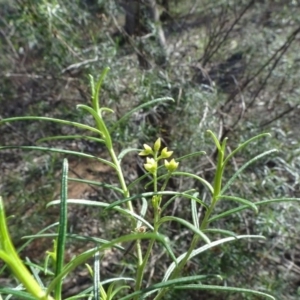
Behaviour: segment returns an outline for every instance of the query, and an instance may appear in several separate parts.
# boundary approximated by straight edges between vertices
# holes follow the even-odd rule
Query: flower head
[[[159,138],[155,141],[154,146],[153,148],[155,152],[158,152],[160,150],[161,146],[161,138]]]
[[[173,158],[170,162],[166,160],[164,162],[166,168],[169,172],[173,172],[178,168],[179,162],[176,162]]]
[[[144,146],[144,150],[142,150],[139,154],[140,156],[144,156],[153,155],[153,151],[151,147],[149,145],[145,144],[142,146]]]
[[[155,158],[151,158],[147,157],[146,160],[146,164],[145,162],[144,167],[149,173],[154,174],[155,174],[155,173],[157,169],[157,162],[153,159]]]
[[[168,151],[168,148],[166,147],[164,148],[163,148],[159,157],[159,158],[163,159],[168,158],[173,154],[173,151]]]

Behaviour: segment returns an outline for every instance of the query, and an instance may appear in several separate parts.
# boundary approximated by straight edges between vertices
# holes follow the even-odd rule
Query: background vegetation
[[[151,99],[168,96],[174,98],[175,102],[139,111],[113,133],[120,150],[127,146],[140,147],[145,142],[152,144],[158,135],[180,156],[195,151],[205,150],[208,155],[189,162],[183,168],[209,179],[215,167],[215,150],[205,134],[207,128],[219,133],[220,140],[229,137],[228,150],[250,137],[261,132],[270,132],[273,137],[241,153],[231,166],[234,170],[250,157],[267,149],[278,148],[279,153],[249,168],[236,182],[231,192],[253,201],[284,196],[299,197],[299,146],[300,134],[299,75],[300,4],[296,1],[270,0],[164,1],[157,3],[160,14],[159,22],[151,20],[146,9],[135,25],[133,33],[128,28],[128,8],[124,2],[109,0],[62,1],[48,0],[23,0],[7,1],[1,0],[0,7],[2,13],[0,17],[0,117],[35,115],[51,116],[79,121],[93,122],[75,110],[76,104],[89,102],[88,74],[98,76],[106,66],[112,68],[102,88],[101,103],[114,109],[115,113],[109,120],[112,124],[127,111]],[[246,242],[222,246],[218,251],[208,253],[193,261],[188,272],[195,273],[208,272],[225,274],[225,284],[269,290],[279,299],[299,299],[300,250],[299,233],[299,204],[285,203],[265,207],[256,217],[250,212],[238,214],[218,225],[242,233],[264,234],[267,240],[256,244]],[[0,152],[1,177],[0,182],[1,194],[6,201],[7,215],[22,216],[10,219],[10,228],[16,245],[20,246],[25,242],[20,238],[54,222],[57,212],[53,209],[44,212],[45,204],[57,196],[59,182],[58,178],[62,157],[58,155],[6,150]],[[0,145],[34,145],[37,139],[50,135],[75,134],[70,129],[51,124],[18,122],[0,127]],[[122,222],[119,218],[110,223],[87,209],[74,208],[70,214],[70,231],[79,231],[86,234],[97,234],[102,237],[114,235]],[[71,158],[70,167],[74,177],[95,179],[113,183],[115,179],[107,167],[91,165],[85,161]],[[113,198],[104,190],[71,183],[69,193],[72,198]],[[51,246],[51,242],[39,240],[22,250],[22,255],[36,261],[44,259],[44,254]],[[101,154],[103,150],[88,141],[72,142],[55,142],[59,146]],[[88,279],[83,270],[64,286],[66,296],[84,287]],[[128,183],[133,180],[142,172],[139,161],[134,155],[125,162]],[[108,262],[104,273],[114,274],[123,268],[120,253],[107,253]],[[188,299],[243,299],[239,296],[190,293],[183,296]],[[175,187],[197,187],[201,193],[205,193],[191,181],[173,181]],[[166,229],[179,239],[185,232],[179,226]],[[174,203],[184,218],[187,208],[181,203]],[[70,245],[69,257],[85,245]],[[179,240],[178,248],[189,242],[189,236]],[[0,279],[0,285],[10,284],[9,277]],[[161,29],[165,38],[164,44],[161,39]],[[155,266],[163,271],[164,265]]]

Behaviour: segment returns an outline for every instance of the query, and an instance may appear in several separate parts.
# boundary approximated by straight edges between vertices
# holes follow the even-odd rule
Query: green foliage
[[[152,65],[150,70],[141,69],[137,54],[152,62],[157,56],[157,44],[152,35],[125,37],[121,34],[125,12],[118,1],[47,1],[23,0],[19,1],[0,1],[0,43],[1,47],[0,118],[38,115],[49,118],[66,120],[86,125],[86,129],[53,122],[23,120],[7,123],[0,128],[0,144],[14,146],[27,145],[29,151],[10,149],[0,152],[1,174],[0,185],[7,212],[10,231],[17,249],[24,243],[21,237],[35,233],[37,228],[43,228],[58,220],[58,206],[54,205],[45,210],[45,203],[57,198],[57,177],[60,172],[62,157],[56,149],[65,149],[74,178],[70,178],[70,185],[84,181],[92,185],[94,191],[76,196],[110,203],[123,196],[113,171],[96,172],[93,179],[80,179],[74,167],[76,161],[86,163],[85,157],[93,157],[94,162],[111,162],[96,131],[90,134],[87,128],[94,128],[94,118],[84,109],[76,110],[76,104],[86,105],[91,94],[87,87],[88,74],[96,75],[105,64],[111,67],[110,80],[103,82],[101,92],[101,105],[111,108],[115,113],[104,112],[105,122],[118,155],[135,210],[140,200],[137,196],[154,186],[146,175],[141,180],[135,177],[136,152],[128,149],[140,148],[143,143],[151,144],[160,136],[164,145],[175,151],[179,169],[172,174],[169,183],[184,195],[163,194],[162,211],[165,215],[191,221],[192,205],[187,205],[192,199],[201,207],[210,200],[208,191],[197,178],[203,178],[213,186],[217,154],[216,147],[206,129],[215,132],[221,144],[225,137],[229,138],[226,150],[228,155],[241,143],[263,132],[271,132],[272,139],[257,139],[232,158],[223,173],[223,187],[235,172],[259,153],[268,153],[250,165],[236,176],[226,192],[227,198],[217,202],[213,217],[236,208],[238,197],[258,204],[263,199],[299,197],[299,84],[298,38],[299,34],[299,6],[296,1],[197,1],[170,1],[166,21],[161,20],[169,52],[168,63],[163,66]],[[278,299],[297,300],[299,243],[297,241],[299,205],[293,202],[277,202],[269,205],[257,205],[258,214],[252,209],[242,210],[215,220],[211,225],[241,234],[263,235],[267,238],[256,243],[245,242],[223,245],[217,252],[209,251],[193,258],[186,268],[194,274],[200,269],[201,274],[217,273],[223,275],[225,285],[270,290]],[[87,206],[72,204],[69,208],[69,233],[78,232],[95,236],[110,240],[118,234],[121,226],[127,235],[133,221],[127,215]],[[160,232],[169,236],[176,256],[189,246],[193,236],[184,224],[171,220],[160,225]],[[21,253],[22,257],[30,256],[35,262],[43,260],[44,251],[51,249],[51,236],[34,240]],[[113,267],[112,274],[118,274],[132,269],[132,256],[130,262],[110,256]],[[170,262],[167,258],[156,265],[154,282],[158,282]],[[72,245],[81,246],[88,243],[74,237],[66,241],[71,253],[81,252]],[[224,299],[256,299],[255,296],[224,294]],[[159,190],[167,177],[162,166],[158,171]],[[197,292],[180,293],[176,291],[173,296],[193,298]],[[198,154],[185,159],[185,154],[199,152],[199,148],[209,155]],[[155,101],[156,97],[172,97],[174,101]],[[38,139],[44,152],[33,150]],[[151,220],[151,210],[145,209],[144,219]],[[210,292],[207,297],[219,299],[220,295]],[[219,284],[218,279],[209,278],[210,285]],[[56,228],[51,227],[47,234],[56,234]],[[50,279],[41,275],[46,287]],[[198,195],[182,192],[195,189]],[[221,237],[216,233],[210,232],[212,239]],[[100,274],[106,276],[108,271],[102,267]],[[153,252],[159,254],[159,246],[154,246]],[[1,277],[8,278],[7,268]],[[74,156],[74,152],[80,152],[82,157]],[[104,231],[104,224],[112,224]],[[97,236],[93,228],[100,228]],[[183,176],[185,172],[196,176]],[[275,148],[280,151],[266,152]],[[98,219],[97,225],[90,225]],[[180,237],[186,233],[186,240]],[[35,251],[40,247],[39,256]],[[45,149],[51,147],[52,153]]]
[[[194,174],[176,170],[185,162],[185,157],[176,159],[170,159],[174,152],[162,147],[160,138],[156,140],[153,147],[145,144],[140,154],[147,157],[144,167],[150,180],[149,185],[153,191],[132,196],[125,181],[120,158],[129,152],[125,149],[118,157],[115,152],[110,132],[104,119],[104,112],[113,113],[111,109],[99,105],[99,95],[102,83],[108,69],[106,69],[96,84],[91,76],[91,106],[83,105],[77,107],[86,111],[94,118],[94,127],[79,123],[51,118],[39,117],[19,117],[0,120],[2,125],[8,122],[24,120],[32,121],[36,119],[74,126],[99,136],[85,135],[86,138],[91,138],[98,143],[104,144],[109,154],[110,160],[94,157],[80,152],[44,147],[18,147],[22,149],[42,150],[89,157],[97,160],[111,167],[117,174],[119,181],[119,187],[110,187],[120,194],[121,199],[114,201],[110,204],[98,201],[80,199],[76,200],[68,199],[68,164],[65,158],[63,164],[61,185],[60,200],[51,201],[48,205],[60,205],[60,216],[54,243],[53,251],[48,252],[48,259],[53,261],[54,272],[51,279],[45,289],[37,272],[32,278],[11,242],[7,227],[2,198],[0,204],[0,257],[10,268],[12,273],[21,284],[25,291],[18,291],[8,288],[1,288],[1,293],[19,296],[29,299],[62,299],[62,285],[64,278],[80,265],[94,256],[94,266],[87,266],[94,283],[89,289],[79,292],[78,297],[94,297],[94,299],[113,299],[117,294],[119,299],[138,299],[152,295],[154,300],[162,299],[172,290],[199,290],[224,292],[261,296],[267,299],[276,299],[267,293],[239,287],[233,287],[217,284],[209,284],[209,278],[215,278],[219,284],[225,274],[229,275],[227,269],[220,269],[220,274],[206,274],[190,276],[184,276],[184,270],[187,264],[196,256],[200,256],[217,247],[224,246],[230,242],[238,242],[243,239],[263,239],[262,235],[238,234],[226,228],[214,227],[215,221],[232,216],[237,213],[249,209],[257,213],[260,206],[276,202],[299,201],[299,198],[287,198],[269,199],[253,202],[235,195],[231,195],[226,193],[240,173],[258,160],[274,151],[270,150],[258,155],[246,162],[225,182],[223,176],[229,162],[236,154],[258,139],[265,138],[268,134],[258,135],[241,144],[234,150],[226,156],[226,139],[220,142],[212,131],[207,131],[216,145],[218,155],[216,169],[212,183]],[[68,215],[67,211],[70,204],[85,205],[102,208],[109,213],[115,211],[128,217],[131,228],[131,234],[124,234],[120,230],[120,236],[111,240],[102,240],[95,237],[96,246],[77,255],[69,262],[65,264],[65,253],[68,247],[66,242],[69,237],[67,227]],[[103,281],[100,277],[100,262],[105,260],[105,249],[117,248],[123,250],[119,245],[126,242],[133,242],[135,249],[136,256],[132,262],[136,277],[130,278],[134,283],[133,290],[128,291],[129,285],[116,285],[112,282],[106,289]],[[176,255],[171,245],[172,236],[168,238],[161,233],[161,225],[170,222],[175,222],[185,227],[191,234],[192,239],[187,249]],[[146,270],[154,247],[160,247],[170,261],[167,269],[157,283],[145,285],[145,280],[149,282],[149,274]],[[196,190],[179,191],[166,191],[167,184],[172,176],[189,177],[201,183],[210,195],[208,201],[203,201]],[[162,200],[167,195],[172,195],[172,199],[178,199],[191,202],[191,221],[176,216],[165,214],[167,205],[171,204],[170,200],[162,207]],[[218,202],[231,201],[234,208],[219,212],[215,208]],[[138,199],[142,199],[143,208],[139,212],[132,204]],[[205,208],[204,217],[199,220],[198,211],[200,207]],[[31,237],[36,238],[42,237],[46,229]],[[148,210],[152,211],[153,217],[148,219],[145,214]],[[122,281],[129,281],[120,274],[117,278]],[[49,137],[50,140],[65,138],[64,137]],[[41,265],[34,267],[46,271]],[[13,147],[1,146],[2,150]],[[157,181],[163,182],[160,189]],[[188,157],[202,153],[192,153]],[[158,173],[160,169],[166,171]],[[145,245],[144,240],[149,241]],[[233,259],[232,253],[229,259]],[[49,295],[53,293],[53,298]]]

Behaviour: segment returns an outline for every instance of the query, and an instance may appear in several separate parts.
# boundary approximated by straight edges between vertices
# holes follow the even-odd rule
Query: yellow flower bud
[[[153,151],[151,147],[149,145],[145,144],[142,146],[144,146],[144,150],[142,150],[139,154],[140,156],[144,156],[153,155]]]
[[[167,147],[166,147],[161,151],[161,155],[158,157],[162,159],[169,158],[173,153],[173,151],[168,151]]]
[[[157,168],[157,162],[152,158],[147,157],[146,160],[146,164],[145,162],[144,167],[149,173],[154,174],[156,172]]]
[[[169,162],[166,160],[165,159],[164,164],[166,168],[169,172],[174,172],[178,167],[179,163],[177,162],[173,159]]]
[[[161,139],[159,138],[155,141],[154,146],[154,148],[153,148],[155,152],[158,152],[160,150],[161,146]]]
[[[158,209],[161,201],[161,196],[159,195],[154,195],[152,198],[152,206],[157,209]]]

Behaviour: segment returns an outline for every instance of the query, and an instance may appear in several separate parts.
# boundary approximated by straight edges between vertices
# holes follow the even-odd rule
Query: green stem
[[[113,149],[113,148],[108,149],[108,150],[112,160],[116,168],[117,174],[121,187],[122,191],[123,189],[123,194],[124,198],[128,198],[130,197],[130,193],[127,187],[120,164]],[[132,212],[134,212],[133,206],[131,201],[127,201],[127,208]]]
[[[145,271],[145,267],[146,267],[150,257],[155,241],[156,240],[152,239],[149,244],[146,253],[142,262],[138,267],[137,271],[136,280],[135,291],[139,291],[141,289]],[[153,204],[154,217],[153,222],[154,228],[153,232],[158,234],[158,227],[157,225],[159,220],[160,212],[160,208],[159,206],[161,201],[160,200],[159,202],[157,197],[162,197],[160,196],[155,195],[153,199],[154,199]],[[158,190],[157,170],[152,174],[153,178],[153,188],[154,192],[157,192]],[[157,158],[158,152],[154,153],[154,158],[157,162]],[[138,295],[133,299],[139,299]]]
[[[23,263],[14,247],[9,234],[6,222],[6,219],[3,202],[2,201],[2,197],[0,197],[0,258],[5,261],[5,263],[9,266],[12,271],[14,275],[24,286],[29,293],[37,299],[44,300],[53,300],[52,296],[47,296],[46,292],[44,291],[38,283],[33,277]]]
[[[170,280],[177,278],[186,264],[192,252],[196,247],[199,240],[199,236],[195,235],[194,235],[190,246],[185,256],[181,262],[177,266],[172,274],[169,279]],[[157,300],[162,299],[167,292],[169,290],[166,288],[163,289],[162,288],[154,299],[155,300]]]
[[[224,163],[224,157],[225,145],[226,141],[225,139],[222,145],[218,150],[218,159],[215,177],[214,180],[214,186],[211,204],[207,210],[204,217],[203,221],[202,221],[200,229],[203,230],[207,228],[208,222],[209,219],[214,210],[216,204],[221,191],[222,185],[222,181],[224,166],[223,161]]]
[[[214,180],[214,185],[211,204],[207,210],[205,214],[204,218],[199,229],[203,230],[207,228],[209,218],[214,210],[216,204],[221,191],[222,183],[222,179],[224,167],[224,157],[226,141],[225,139],[221,145],[217,145],[218,153],[218,159],[215,177]],[[169,279],[171,280],[177,278],[180,274],[188,261],[192,252],[196,247],[200,239],[198,235],[194,235],[192,241],[188,250],[185,256],[174,270]],[[155,300],[163,299],[162,298],[166,293],[168,289],[161,289],[154,299]]]

